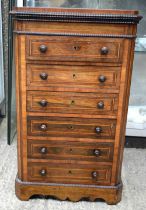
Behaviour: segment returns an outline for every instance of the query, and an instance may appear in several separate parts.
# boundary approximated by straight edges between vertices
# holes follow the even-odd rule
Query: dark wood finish
[[[134,52],[134,40],[136,36],[136,25],[141,18],[136,11],[131,11],[76,9],[16,8],[12,13],[14,20],[15,45],[16,84],[17,106],[18,156],[18,177],[16,180],[16,195],[22,200],[27,200],[34,195],[48,195],[56,197],[62,200],[68,199],[72,201],[77,201],[83,198],[87,198],[92,201],[98,198],[103,199],[109,204],[115,204],[120,201],[122,192],[121,171],[124,143],[124,138],[132,69],[132,65]]]

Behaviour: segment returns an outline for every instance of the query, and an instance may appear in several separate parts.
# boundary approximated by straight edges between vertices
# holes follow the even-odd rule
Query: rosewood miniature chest
[[[136,11],[130,11],[75,9],[64,9],[16,8],[11,12],[14,22],[14,34],[17,96],[17,120],[18,142],[18,175],[16,179],[16,195],[22,200],[27,200],[33,195],[48,195],[56,197],[62,200],[70,199],[72,201],[77,201],[84,197],[93,200],[99,198],[104,200],[109,204],[115,204],[120,201],[122,189],[121,174],[121,170],[125,133],[125,129],[132,67],[137,24],[141,18]]]

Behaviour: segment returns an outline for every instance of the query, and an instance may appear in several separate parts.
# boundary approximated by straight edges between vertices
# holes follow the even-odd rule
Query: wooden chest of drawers
[[[84,197],[93,200],[99,198],[104,200],[109,204],[115,204],[120,201],[122,191],[121,170],[127,110],[134,50],[134,42],[136,35],[136,28],[137,24],[141,18],[136,11],[129,11],[62,9],[35,9],[17,8],[10,13],[13,15],[14,23],[15,56],[16,74],[17,98],[17,120],[18,142],[18,175],[16,179],[16,194],[22,200],[28,200],[31,196],[36,194],[53,196],[63,200],[69,199],[73,201],[77,201]]]

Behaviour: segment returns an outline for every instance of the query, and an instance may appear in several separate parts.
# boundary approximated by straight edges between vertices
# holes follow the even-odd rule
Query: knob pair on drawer
[[[47,131],[47,124],[42,124],[39,126],[40,130],[45,131]],[[100,134],[102,132],[102,128],[100,127],[96,127],[95,130],[97,134]],[[75,128],[71,125],[67,126],[68,129],[72,129]]]
[[[98,173],[96,171],[92,171],[94,172],[91,172],[91,176],[93,179],[97,179],[98,177]],[[41,169],[43,170],[39,170],[41,171],[39,172],[41,176],[46,176],[47,174],[47,170],[45,169]],[[71,174],[72,174],[72,171],[70,169],[68,173]]]
[[[48,74],[44,72],[43,71],[40,75],[40,78],[43,80],[47,80],[48,76]],[[107,78],[103,75],[100,75],[98,78],[98,79],[100,83],[104,83],[105,82]],[[77,76],[74,74],[73,77],[74,78]]]
[[[48,101],[43,99],[44,100],[42,100],[38,102],[42,107],[46,107],[48,105]],[[98,102],[97,107],[99,109],[103,109],[104,107],[104,103],[105,102],[102,101]],[[75,101],[73,100],[72,99],[70,104],[72,105],[75,105]]]
[[[98,149],[94,149],[93,151],[93,155],[96,155],[94,156],[99,157],[101,155],[101,151]],[[40,151],[41,154],[47,154],[48,150],[47,151],[47,147],[41,147],[39,151]],[[74,150],[70,149],[70,153],[71,152]]]
[[[100,50],[101,55],[107,55],[109,53],[109,49],[108,48],[104,46],[104,48],[103,46]],[[48,47],[46,45],[42,44],[43,45],[40,45],[39,49],[41,53],[45,53],[47,51]],[[72,47],[74,48],[73,49],[77,51],[81,49],[81,46],[77,45],[76,45]]]

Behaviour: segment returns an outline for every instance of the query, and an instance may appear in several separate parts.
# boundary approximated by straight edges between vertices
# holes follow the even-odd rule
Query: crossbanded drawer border
[[[34,35],[49,36],[59,36],[74,37],[88,37],[97,38],[95,37],[100,38],[98,37],[105,38],[119,38],[130,39],[134,39],[138,36],[132,35],[128,35],[120,34],[122,35],[110,34],[92,34],[76,33],[54,33],[38,32],[22,31],[14,30],[13,32],[14,34],[23,35]]]

